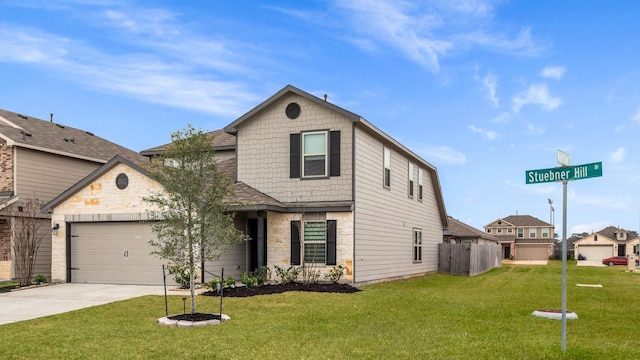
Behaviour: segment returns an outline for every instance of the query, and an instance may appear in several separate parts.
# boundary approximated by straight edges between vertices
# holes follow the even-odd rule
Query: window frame
[[[529,228],[529,238],[536,238],[537,234],[537,229],[535,228]]]
[[[517,228],[517,238],[524,238],[524,228]]]
[[[310,264],[325,265],[327,260],[327,220],[307,220],[302,222],[302,258],[305,264]],[[311,224],[322,224],[322,226],[319,226],[315,229],[309,229],[310,231],[315,230],[316,232],[315,236],[322,234],[324,240],[310,240],[306,237],[311,234],[307,234],[307,225]],[[307,244],[311,249],[311,244],[316,245],[322,244],[317,247],[322,249],[321,259],[316,256],[312,257],[308,257],[307,252]],[[318,230],[322,227],[322,231]]]
[[[546,227],[541,229],[542,238],[549,238],[549,236],[550,232],[548,227]]]
[[[422,168],[418,168],[418,201],[422,202],[421,201],[423,200],[423,170]]]
[[[386,189],[390,189],[391,164],[391,152],[389,148],[385,146],[383,148],[383,187]]]
[[[325,178],[329,176],[329,131],[325,130],[315,130],[313,131],[301,132],[301,138],[300,153],[301,163],[300,178]],[[324,135],[324,153],[311,153],[307,154],[305,147],[305,140],[307,136],[312,135],[318,135],[320,134]],[[324,168],[323,174],[309,175],[306,174],[306,158],[314,156],[323,156]]]
[[[408,197],[412,199],[414,196],[414,164],[410,162],[408,162]]]
[[[423,252],[422,229],[418,228],[413,228],[412,237],[412,249],[413,263],[422,263]]]

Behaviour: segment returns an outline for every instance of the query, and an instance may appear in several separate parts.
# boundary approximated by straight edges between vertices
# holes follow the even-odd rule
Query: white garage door
[[[548,260],[548,244],[516,244],[516,249],[515,260]]]
[[[586,257],[587,260],[601,261],[602,259],[614,256],[613,245],[579,245],[577,249],[577,254],[581,254]]]
[[[154,236],[150,224],[134,222],[116,222],[112,223],[75,223],[71,225],[71,282],[78,283],[100,283],[162,285],[163,281],[162,264],[167,262],[149,254],[152,249],[148,243]],[[173,276],[168,276],[167,281],[171,280]]]

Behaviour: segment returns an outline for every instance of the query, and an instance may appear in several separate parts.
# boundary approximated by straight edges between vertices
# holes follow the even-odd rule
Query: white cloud
[[[531,135],[542,135],[545,133],[546,129],[547,128],[542,127],[538,127],[532,124],[527,124],[527,133]]]
[[[569,237],[573,234],[579,234],[586,233],[590,234],[594,232],[599,231],[609,226],[610,226],[610,222],[605,220],[604,221],[600,221],[587,224],[582,224],[576,225],[571,227],[569,233],[568,231],[567,237]]]
[[[506,112],[500,114],[492,119],[491,120],[492,122],[499,123],[508,123],[510,120],[510,114]]]
[[[542,70],[541,75],[542,76],[546,78],[559,79],[561,79],[564,74],[566,70],[564,66],[547,66]]]
[[[544,84],[533,84],[526,90],[513,97],[513,112],[518,113],[523,106],[532,104],[541,106],[543,110],[551,111],[562,105],[562,99],[559,97],[555,97],[550,94],[548,87]]]
[[[497,108],[499,105],[499,100],[496,94],[498,83],[497,77],[492,73],[489,73],[484,77],[483,82],[484,86],[487,88],[488,92],[488,97],[494,108]]]
[[[636,122],[640,123],[640,108],[639,108],[634,115],[631,116],[631,120],[635,121]]]
[[[128,53],[114,55],[88,46],[78,41],[30,28],[11,27],[0,24],[0,62],[20,63],[37,67],[64,79],[75,82],[86,87],[126,95],[153,103],[195,110],[218,115],[233,116],[240,114],[251,104],[259,100],[258,96],[252,94],[238,81],[219,81],[211,74],[243,71],[239,60],[235,64],[226,59],[236,60],[230,51],[221,49],[224,45],[216,46],[196,37],[182,36],[181,41],[161,43],[157,42],[145,42],[146,47],[150,48],[149,52]],[[146,27],[139,27],[140,31],[156,31]],[[197,45],[188,49],[183,46]]]
[[[626,151],[623,147],[619,148],[611,155],[611,158],[612,162],[617,163],[619,163],[623,161],[625,157],[626,153]]]
[[[367,45],[366,50],[370,51],[373,44],[390,47],[398,50],[406,57],[437,73],[440,69],[440,58],[454,51],[463,51],[471,46],[480,46],[498,51],[523,55],[537,55],[539,49],[532,44],[530,29],[525,29],[512,38],[502,33],[492,33],[493,5],[486,1],[443,1],[426,4],[418,2],[379,0],[355,0],[351,1],[335,1],[334,4],[346,10],[342,15],[347,17],[352,23],[343,26],[357,31],[352,35],[343,31],[340,36],[347,37],[354,44],[363,43]],[[368,41],[360,39],[365,37]]]
[[[466,163],[466,156],[462,153],[455,150],[447,146],[417,146],[418,152],[425,160],[430,162],[446,164],[462,164]]]
[[[499,138],[499,134],[497,132],[490,130],[486,130],[479,128],[476,127],[472,125],[468,125],[469,129],[474,133],[478,133],[482,135],[485,139],[490,140],[495,140]]]

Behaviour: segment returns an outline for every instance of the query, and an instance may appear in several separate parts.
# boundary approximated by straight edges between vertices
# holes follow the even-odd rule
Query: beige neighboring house
[[[44,203],[50,200],[118,154],[126,156],[137,161],[147,161],[144,157],[133,151],[96,136],[90,132],[56,123],[51,120],[47,121],[0,109],[0,279],[15,278],[12,249],[14,239],[12,227],[18,217],[24,216],[26,200],[35,198]],[[42,242],[37,255],[34,275],[41,273],[47,277],[51,278],[51,242],[52,226],[48,214],[37,214],[40,223],[39,234]]]
[[[235,158],[235,136],[227,133],[221,129],[214,131],[208,132],[206,136],[210,137],[215,151],[215,158],[218,163],[227,160]],[[163,153],[169,144],[164,144],[156,147],[141,151],[140,154],[147,157],[152,158]]]
[[[218,262],[204,264],[207,271],[217,273],[224,267],[226,274],[238,275],[265,265],[272,268],[276,265],[286,268],[293,265],[306,265],[325,274],[338,264],[346,268],[342,282],[360,284],[419,275],[438,270],[438,245],[442,240],[447,218],[437,171],[435,167],[358,115],[292,86],[287,86],[224,128],[214,139],[223,141],[226,136],[233,136],[235,157],[218,161],[218,167],[234,180],[235,202],[242,205],[236,207],[236,226],[247,233],[251,239],[225,253]],[[141,199],[148,189],[159,189],[159,185],[151,182],[143,170],[123,157],[114,159],[47,204],[43,210],[52,212],[52,221],[60,223],[66,234],[59,232],[53,241],[54,254],[53,277],[67,282],[93,282],[162,284],[161,262],[149,255],[148,241],[152,235],[147,206]],[[153,157],[151,150],[162,151],[162,146],[142,152]],[[102,256],[90,256],[93,250]]]
[[[481,245],[490,244],[498,244],[498,238],[481,230],[475,228],[461,221],[450,216],[448,216],[448,226],[444,231],[443,239],[445,243],[458,244],[477,244]]]
[[[526,260],[548,260],[553,255],[554,235],[554,226],[548,223],[529,215],[511,215],[507,217],[498,219],[484,226],[485,232],[498,238],[500,244],[502,248],[503,259]]]
[[[596,261],[600,263],[603,259],[615,256],[625,256],[633,254],[638,254],[638,247],[640,240],[637,235],[624,229],[619,228],[610,226],[577,240],[573,242],[574,249],[574,253],[577,259],[579,254],[586,257],[587,261]]]

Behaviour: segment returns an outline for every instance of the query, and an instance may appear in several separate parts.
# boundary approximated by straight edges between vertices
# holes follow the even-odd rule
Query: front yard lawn
[[[186,329],[157,326],[156,319],[164,315],[164,297],[148,296],[34,320],[0,326],[0,359],[148,359],[168,358],[229,359],[568,359],[640,359],[638,321],[640,273],[625,273],[622,267],[578,267],[571,263],[568,270],[568,309],[576,312],[580,319],[567,321],[567,352],[561,352],[561,321],[531,316],[534,310],[561,307],[561,262],[555,261],[546,266],[528,266],[508,265],[477,277],[460,277],[441,274],[432,274],[413,279],[370,285],[353,294],[303,293],[296,292],[243,298],[224,298],[224,311],[232,320],[221,325]],[[219,297],[198,297],[198,312],[217,312]],[[180,296],[171,296],[169,306],[171,314],[182,313],[183,303]],[[579,287],[575,284],[602,284],[603,288]]]

